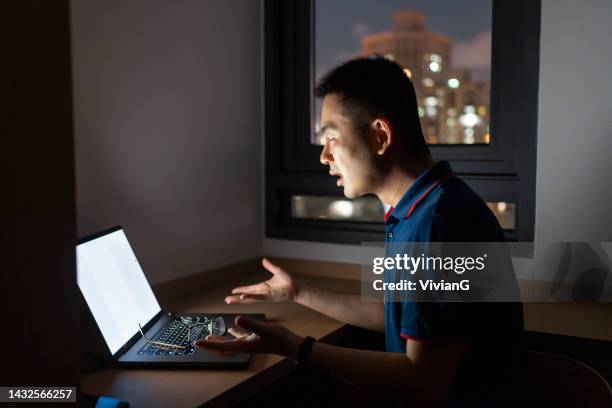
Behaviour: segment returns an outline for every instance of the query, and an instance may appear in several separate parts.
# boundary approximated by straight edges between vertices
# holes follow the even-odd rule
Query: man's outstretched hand
[[[251,285],[234,288],[231,295],[225,297],[225,302],[229,304],[236,303],[251,303],[259,301],[275,302],[294,301],[299,291],[299,286],[288,273],[265,258],[262,258],[262,264],[273,276],[266,281]]]
[[[230,328],[228,332],[236,338],[232,339],[227,337],[209,335],[203,340],[196,341],[194,346],[199,347],[220,355],[230,355],[247,352],[258,353],[268,353],[277,354],[290,357],[296,357],[300,343],[302,342],[303,338],[290,331],[281,325],[257,320],[242,316],[238,316],[235,320],[235,327]]]

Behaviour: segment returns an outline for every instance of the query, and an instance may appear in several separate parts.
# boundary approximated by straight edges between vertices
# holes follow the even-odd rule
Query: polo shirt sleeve
[[[476,303],[442,302],[402,302],[402,316],[400,336],[405,339],[420,341],[465,341],[473,337],[478,329],[478,318],[481,305]]]

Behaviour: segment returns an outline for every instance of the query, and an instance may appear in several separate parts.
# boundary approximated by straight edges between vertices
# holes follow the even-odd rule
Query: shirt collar
[[[427,195],[432,190],[441,182],[450,177],[454,174],[448,161],[439,161],[429,169],[423,172],[417,177],[412,185],[400,200],[396,207],[391,207],[387,212],[385,216],[385,223],[397,223],[400,219],[408,219],[416,207]]]

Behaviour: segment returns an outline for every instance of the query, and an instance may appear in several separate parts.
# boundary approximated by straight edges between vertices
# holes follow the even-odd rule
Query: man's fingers
[[[283,270],[279,266],[275,264],[274,264],[264,257],[263,259],[262,257],[262,265],[263,265],[265,269],[267,269],[270,273],[275,274]]]
[[[237,327],[232,327],[228,329],[228,333],[237,338],[240,338],[249,336],[251,333]]]
[[[246,294],[241,294],[240,299],[243,301],[247,301],[251,300],[256,301],[263,301],[267,300],[268,296],[269,295],[259,294],[250,294],[244,293]]]
[[[269,286],[263,282],[260,283],[246,286],[237,287],[232,290],[232,294],[251,293],[258,293],[260,294],[269,292]]]
[[[244,352],[242,348],[250,346],[245,342],[244,347],[240,344],[231,346],[224,346],[223,343],[230,343],[235,341],[234,339],[230,339],[226,337],[220,336],[209,335],[203,340],[199,340],[194,342],[194,346],[205,349],[210,352],[220,356],[230,356],[238,354]],[[250,337],[247,334],[246,338]],[[228,330],[232,331],[233,329]]]
[[[262,335],[265,337],[265,335],[270,333],[270,323],[268,323],[243,316],[237,316],[235,320],[236,326],[247,331]]]
[[[227,337],[213,335],[209,335],[207,336],[206,336],[205,340],[214,341],[231,341],[231,339],[225,338]],[[202,340],[197,340],[200,341]],[[196,343],[197,345],[197,342]]]
[[[246,340],[240,339],[228,339],[220,340],[212,338],[209,335],[206,339],[200,340],[195,343],[196,347],[200,347],[210,351],[217,352],[237,352],[235,353],[251,351],[252,343]]]
[[[232,295],[226,296],[225,301],[228,304],[236,303],[240,303],[240,299],[241,295],[239,294],[237,295]]]
[[[237,303],[241,303],[246,304],[259,302],[268,300],[268,296],[260,294],[238,294],[234,295],[226,296],[225,301],[228,304]]]

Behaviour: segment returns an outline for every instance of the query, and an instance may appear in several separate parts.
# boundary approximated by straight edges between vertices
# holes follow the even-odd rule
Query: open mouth
[[[343,177],[340,173],[334,172],[330,172],[330,175],[337,177],[337,184],[338,186],[343,185]]]

